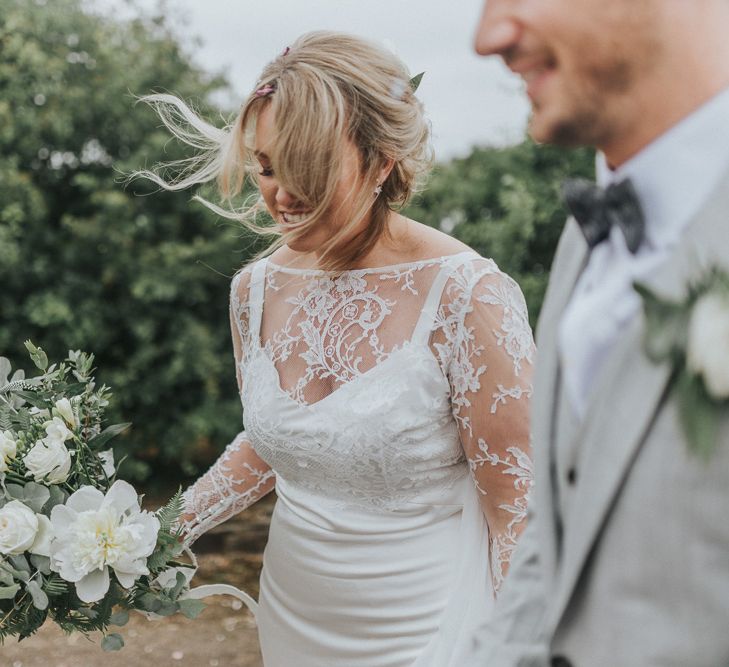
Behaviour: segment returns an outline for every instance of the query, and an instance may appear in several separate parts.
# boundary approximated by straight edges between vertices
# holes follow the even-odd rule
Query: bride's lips
[[[301,225],[308,220],[310,213],[305,211],[296,212],[280,211],[279,214],[279,222],[284,226],[293,228]]]

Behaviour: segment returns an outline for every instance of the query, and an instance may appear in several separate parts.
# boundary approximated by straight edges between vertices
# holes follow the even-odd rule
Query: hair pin
[[[256,90],[254,94],[256,98],[264,97],[273,93],[276,89],[274,85],[270,84],[266,84],[266,85]]]

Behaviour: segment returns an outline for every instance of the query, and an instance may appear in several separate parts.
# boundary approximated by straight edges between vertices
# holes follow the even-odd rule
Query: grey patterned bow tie
[[[564,201],[580,226],[590,249],[607,239],[614,224],[623,231],[629,251],[635,255],[645,237],[645,220],[638,196],[629,178],[602,188],[589,181],[582,179],[572,179],[564,182],[563,187]]]

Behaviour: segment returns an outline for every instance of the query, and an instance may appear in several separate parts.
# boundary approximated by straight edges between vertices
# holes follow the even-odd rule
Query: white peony
[[[17,451],[17,443],[14,439],[12,433],[8,431],[0,431],[0,473],[8,472],[9,466],[9,461],[15,458]]]
[[[687,367],[693,372],[702,376],[709,395],[716,400],[723,400],[729,398],[729,298],[715,293],[708,293],[700,298],[695,305],[689,323],[687,351]]]
[[[7,555],[18,555],[27,551],[46,556],[50,556],[50,543],[52,534],[50,521],[46,516],[36,513],[19,500],[12,500],[0,509],[0,553]]]
[[[71,455],[62,441],[48,438],[37,442],[23,458],[24,465],[37,483],[62,484],[68,477],[71,465]]]
[[[54,406],[55,410],[70,428],[75,428],[77,424],[76,418],[71,403],[68,398],[63,398],[56,402]]]
[[[72,432],[67,427],[63,419],[59,417],[55,417],[44,424],[47,436],[46,440],[52,440],[64,442],[73,436]]]
[[[151,513],[141,510],[136,492],[128,482],[117,480],[105,495],[100,491],[87,485],[71,495],[65,505],[56,505],[51,512],[51,521],[55,537],[51,547],[51,569],[68,581],[75,583],[78,597],[85,602],[94,602],[103,598],[109,587],[109,568],[113,569],[120,584],[127,588],[131,587],[139,576],[150,574],[145,562],[154,550],[160,526],[158,519]]]

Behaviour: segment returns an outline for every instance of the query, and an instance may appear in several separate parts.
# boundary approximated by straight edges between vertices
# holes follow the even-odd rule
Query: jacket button
[[[551,660],[551,667],[572,667],[571,661],[567,658],[563,656],[553,656]]]
[[[569,468],[566,475],[568,484],[571,486],[575,485],[575,484],[577,480],[577,473],[576,468],[573,467]]]

